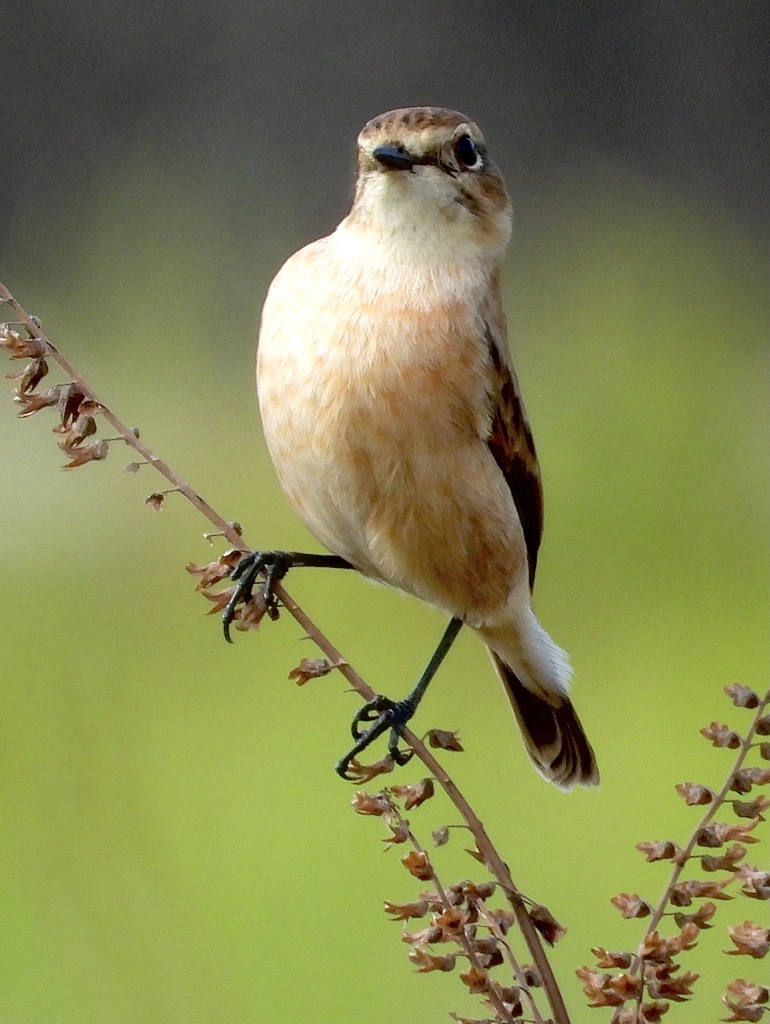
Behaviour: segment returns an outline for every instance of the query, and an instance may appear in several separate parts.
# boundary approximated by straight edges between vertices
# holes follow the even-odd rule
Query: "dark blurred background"
[[[106,400],[227,517],[241,520],[252,545],[300,548],[312,543],[287,510],[262,447],[252,387],[257,314],[271,276],[291,250],[334,227],[350,203],[355,135],[367,119],[396,105],[437,104],[459,108],[479,123],[510,186],[517,217],[504,283],[511,338],[544,467],[548,522],[537,588],[542,622],[574,658],[576,701],[599,754],[604,780],[598,793],[556,794],[531,771],[481,647],[464,637],[427,700],[420,725],[459,728],[468,751],[452,764],[523,887],[570,927],[554,956],[577,1022],[586,1018],[573,968],[590,960],[589,946],[625,948],[639,940],[640,925],[620,921],[608,898],[622,889],[656,899],[666,872],[640,863],[634,842],[684,837],[696,819],[672,791],[676,781],[719,782],[728,761],[697,735],[712,718],[742,722],[720,693],[727,682],[766,685],[767,475],[768,50],[770,9],[766,3],[428,2],[24,3],[1,3],[2,187],[0,191],[0,277]],[[45,415],[15,421],[9,386],[0,432],[2,605],[0,904],[0,1019],[11,1024],[243,1024],[248,1021],[445,1020],[448,1008],[483,1016],[453,976],[414,976],[380,901],[417,898],[395,852],[382,857],[379,824],[356,818],[330,766],[343,751],[354,701],[332,675],[297,692],[285,675],[311,649],[288,618],[226,648],[182,567],[211,557],[196,515],[171,497],[158,515],[141,501],[159,482],[121,472],[129,458],[115,445],[109,461],[64,475]],[[396,696],[409,688],[440,634],[441,616],[361,580],[298,573],[288,587],[374,686]],[[672,1011],[681,1022],[717,1019],[725,981],[746,971],[722,955],[726,926],[758,913],[735,903],[687,964],[704,975],[699,1002]],[[447,880],[479,872],[456,842],[441,863]],[[439,800],[412,816],[423,837],[453,816]]]

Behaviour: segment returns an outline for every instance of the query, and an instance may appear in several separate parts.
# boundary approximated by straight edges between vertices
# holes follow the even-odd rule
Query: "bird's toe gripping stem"
[[[224,638],[231,643],[230,627],[239,604],[245,604],[252,598],[255,585],[260,574],[264,575],[262,595],[265,602],[267,615],[274,621],[279,615],[279,603],[274,591],[276,586],[293,566],[294,562],[290,553],[279,551],[252,551],[244,554],[229,576],[237,582],[222,615]]]
[[[376,739],[389,729],[388,753],[396,764],[404,765],[413,757],[413,752],[398,747],[404,728],[415,712],[415,704],[408,699],[396,703],[383,696],[378,696],[363,706],[355,714],[351,724],[351,732],[355,742],[354,747],[336,764],[336,771],[343,778],[350,781],[356,781],[356,774],[351,768],[351,762]],[[361,725],[369,723],[369,727],[362,729]]]

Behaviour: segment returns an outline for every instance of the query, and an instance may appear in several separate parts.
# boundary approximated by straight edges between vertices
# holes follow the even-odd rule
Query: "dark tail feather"
[[[571,789],[574,785],[595,786],[599,784],[599,774],[595,756],[568,696],[559,696],[555,706],[525,687],[516,675],[494,652],[489,651],[511,704],[528,753],[538,771],[549,781],[561,789]]]

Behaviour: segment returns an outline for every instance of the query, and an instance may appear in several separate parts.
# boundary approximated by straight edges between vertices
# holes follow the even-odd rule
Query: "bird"
[[[394,109],[369,120],[357,138],[357,175],[352,208],[333,232],[290,255],[271,283],[263,306],[257,350],[257,387],[263,434],[282,489],[297,516],[330,554],[251,552],[232,572],[241,581],[225,613],[226,634],[237,602],[250,598],[256,578],[265,576],[265,599],[274,607],[273,586],[293,566],[351,567],[372,581],[388,584],[442,610],[451,620],[437,650],[410,696],[399,702],[380,696],[357,713],[351,729],[357,745],[336,767],[348,779],[352,760],[375,738],[390,729],[389,751],[402,764],[410,755],[397,747],[400,734],[462,626],[476,634],[488,650],[535,768],[559,789],[599,784],[596,758],[568,694],[571,671],[568,657],[539,623],[531,602],[543,525],[543,491],[534,442],[508,346],[500,283],[501,263],[511,235],[511,200],[479,127],[464,114],[438,106]]]

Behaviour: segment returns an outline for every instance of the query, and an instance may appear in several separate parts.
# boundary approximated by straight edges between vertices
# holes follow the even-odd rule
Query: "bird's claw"
[[[230,574],[230,578],[237,582],[222,615],[224,638],[231,643],[230,627],[234,619],[238,605],[248,603],[252,598],[255,584],[260,574],[264,574],[262,593],[268,617],[274,621],[279,617],[279,602],[274,591],[276,586],[283,578],[292,566],[292,559],[288,553],[279,551],[252,551],[244,554]]]
[[[374,723],[388,713],[392,714],[395,710],[397,705],[387,697],[379,696],[363,705],[355,714],[351,723],[351,733],[354,740],[359,741],[367,730],[358,728],[363,723]]]
[[[357,777],[350,763],[376,739],[389,729],[388,752],[393,761],[400,766],[404,765],[413,757],[413,751],[402,749],[399,745],[404,728],[415,712],[414,704],[408,700],[395,702],[384,696],[377,696],[357,711],[351,724],[351,733],[356,742],[352,749],[336,764],[336,771],[341,777],[349,781],[355,781]],[[364,723],[372,723],[365,729],[358,728]]]

